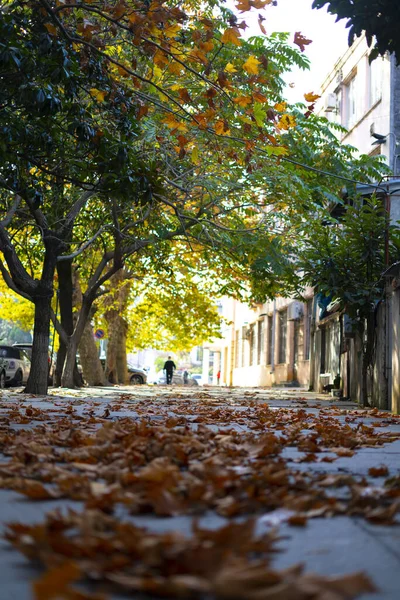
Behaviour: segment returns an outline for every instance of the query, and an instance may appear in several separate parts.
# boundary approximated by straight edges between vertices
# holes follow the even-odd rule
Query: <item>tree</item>
[[[346,207],[343,217],[338,220],[322,211],[307,223],[306,231],[299,239],[296,247],[292,246],[290,254],[292,264],[286,263],[286,287],[292,293],[300,298],[305,285],[313,286],[315,291],[340,302],[342,310],[352,319],[362,342],[362,367],[361,402],[367,405],[367,376],[373,360],[375,329],[375,312],[378,304],[384,296],[384,280],[381,276],[385,269],[387,242],[394,263],[400,257],[400,233],[398,227],[391,227],[389,233],[388,216],[380,200],[374,197],[367,199],[354,197]]]
[[[352,45],[355,37],[360,37],[364,31],[367,41],[369,47],[374,46],[369,59],[375,58],[379,55],[383,55],[387,52],[394,54],[399,65],[400,63],[400,42],[398,34],[398,30],[400,25],[400,3],[389,0],[314,0],[313,7],[319,9],[327,5],[328,12],[337,15],[337,20],[348,19],[346,27],[349,27],[349,45]]]
[[[62,377],[63,385],[72,386],[76,352],[94,302],[104,293],[104,285],[132,257],[139,259],[148,249],[165,245],[175,238],[202,245],[209,255],[218,251],[242,265],[246,252],[239,238],[249,240],[251,231],[262,246],[275,232],[275,224],[304,206],[318,175],[302,177],[303,172],[286,160],[291,130],[302,129],[291,158],[301,151],[301,140],[308,128],[315,95],[306,94],[307,106],[289,107],[282,99],[282,71],[293,63],[306,67],[307,59],[288,45],[284,34],[243,41],[241,33],[247,25],[216,1],[177,8],[173,2],[127,0],[72,3],[32,0],[28,2],[8,2],[1,4],[0,37],[4,41],[0,55],[1,111],[0,182],[2,214],[0,229],[1,272],[9,287],[34,303],[35,315],[32,368],[26,391],[44,394],[47,388],[47,353],[50,319],[54,319],[66,356]],[[72,263],[80,259],[88,263],[88,276],[82,288],[82,304],[75,325],[72,319]],[[56,269],[60,294],[61,324],[55,320],[52,307]],[[321,165],[329,165],[330,143],[325,139],[317,150]],[[239,11],[272,3],[268,0],[239,3]],[[19,231],[29,231],[23,248],[15,242]],[[315,198],[332,188],[321,184]],[[27,259],[27,250],[36,259],[33,267]],[[280,207],[277,213],[265,209],[272,204]],[[297,34],[296,43],[303,48],[304,39]]]

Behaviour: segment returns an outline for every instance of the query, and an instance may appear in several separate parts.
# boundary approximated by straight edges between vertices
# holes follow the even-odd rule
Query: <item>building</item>
[[[395,57],[390,55],[381,56],[369,63],[370,50],[364,36],[356,39],[353,44],[335,64],[323,83],[320,92],[321,97],[316,106],[316,112],[332,122],[342,125],[347,131],[340,134],[341,141],[358,149],[360,153],[371,155],[383,155],[394,175],[400,172],[398,141],[400,137],[400,68],[396,66]]]
[[[309,387],[312,310],[313,306],[312,289],[306,291],[307,301],[304,303],[285,298],[280,298],[250,307],[231,298],[225,298],[222,304],[223,308],[222,316],[229,325],[222,328],[222,339],[205,346],[203,353],[203,380],[210,367],[210,353],[213,359],[213,373],[212,382],[216,383],[216,376],[219,370],[221,374],[220,384],[224,385],[245,386],[261,386],[288,385]]]
[[[211,355],[213,359],[213,383],[217,383],[216,373],[221,372],[221,384],[244,386],[296,385],[322,392],[325,386],[335,384],[339,379],[343,396],[358,401],[361,394],[361,340],[337,302],[323,305],[311,289],[305,292],[305,303],[300,303],[291,299],[279,298],[261,305],[249,307],[229,298],[223,301],[223,315],[231,324],[224,329],[221,340],[207,346],[204,350],[203,371],[209,373]],[[400,178],[395,178],[400,172],[400,68],[396,66],[394,57],[387,55],[369,63],[369,50],[364,37],[360,37],[336,63],[322,84],[317,109],[319,114],[347,129],[338,133],[342,141],[357,148],[360,154],[383,155],[394,175],[385,181],[359,187],[359,193],[367,196],[378,190],[393,223],[400,219]],[[369,403],[380,408],[400,412],[400,266],[388,271],[386,293],[376,310],[376,342],[375,361],[370,373],[368,388]]]

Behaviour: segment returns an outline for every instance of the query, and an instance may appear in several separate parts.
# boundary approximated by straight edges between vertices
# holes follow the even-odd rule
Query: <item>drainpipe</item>
[[[315,365],[315,336],[316,322],[316,318],[317,304],[316,297],[314,294],[312,305],[312,317],[310,325],[310,354],[309,358],[310,362],[310,382],[309,389],[314,391]]]
[[[272,330],[272,336],[271,357],[271,373],[274,373],[275,369],[275,344],[276,322],[276,299],[274,299],[273,304],[273,309]]]

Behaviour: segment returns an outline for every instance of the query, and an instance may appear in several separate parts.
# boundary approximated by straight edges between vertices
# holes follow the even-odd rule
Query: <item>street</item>
[[[0,469],[1,518],[6,538],[1,541],[1,577],[0,600],[39,600],[51,597],[120,599],[124,591],[133,598],[180,597],[214,598],[361,598],[397,600],[400,587],[400,417],[303,391],[253,388],[201,388],[137,386],[72,390],[52,390],[47,397],[30,397],[11,390],[4,390],[0,399],[2,454]],[[86,581],[81,596],[71,594],[76,581]],[[55,570],[53,576],[43,577],[43,566]],[[305,572],[291,567],[303,563]],[[346,576],[332,581],[331,576]]]

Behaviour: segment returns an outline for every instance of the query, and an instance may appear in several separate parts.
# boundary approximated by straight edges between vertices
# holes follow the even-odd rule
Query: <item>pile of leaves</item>
[[[39,586],[65,586],[83,577],[133,590],[176,597],[256,598],[326,598],[352,598],[373,588],[363,576],[330,580],[303,575],[300,567],[279,573],[270,567],[276,536],[272,533],[259,539],[254,533],[254,519],[248,521],[246,515],[264,515],[283,508],[289,525],[306,526],[308,518],[341,515],[360,515],[375,523],[395,523],[400,505],[400,479],[383,466],[370,468],[368,477],[329,472],[329,464],[342,457],[351,457],[359,448],[381,446],[399,439],[399,434],[384,428],[400,422],[398,418],[376,411],[347,410],[337,407],[321,407],[317,413],[304,399],[297,399],[291,406],[273,407],[257,399],[257,394],[236,395],[203,391],[186,395],[174,390],[174,396],[123,395],[117,400],[105,401],[56,399],[48,402],[0,403],[0,447],[4,458],[0,465],[0,488],[16,491],[33,501],[68,499],[83,502],[82,512],[52,513],[40,525],[9,524],[7,539],[31,559],[37,559],[50,570],[38,584],[37,599],[52,598]],[[240,517],[217,531],[203,531],[195,522],[190,539],[177,533],[153,534],[132,523],[133,515],[146,514],[162,516],[188,515],[199,516],[210,510],[228,519]],[[311,469],[315,462],[326,464],[326,472]],[[71,574],[63,579],[54,575],[53,569]],[[86,598],[72,592],[65,598]],[[374,425],[364,424],[368,417]]]
[[[57,512],[47,516],[45,523],[31,526],[15,524],[8,526],[7,538],[31,560],[39,560],[51,569],[35,585],[36,599],[57,597],[78,598],[100,598],[88,595],[74,596],[69,584],[84,574],[92,580],[110,582],[128,592],[142,592],[174,598],[209,598],[255,600],[268,599],[283,600],[287,599],[340,600],[354,598],[364,592],[374,592],[375,588],[366,576],[360,573],[342,577],[330,578],[304,574],[300,564],[279,572],[271,568],[270,561],[274,548],[275,535],[271,533],[258,538],[254,532],[255,520],[247,520],[242,523],[231,523],[217,530],[202,529],[195,522],[191,538],[186,538],[178,533],[153,534],[128,522],[123,522],[100,511],[87,511],[80,514],[71,511],[66,517]]]
[[[396,515],[400,492],[389,485],[371,493],[368,479],[350,476],[328,477],[311,469],[299,469],[298,463],[330,463],[341,457],[352,457],[358,448],[378,446],[400,438],[396,432],[376,431],[374,427],[365,425],[358,413],[341,415],[341,409],[320,409],[318,416],[303,408],[273,408],[250,399],[234,405],[200,399],[170,399],[158,404],[144,400],[111,402],[106,406],[84,405],[84,411],[78,411],[79,404],[68,404],[48,410],[30,406],[12,408],[1,418],[7,427],[0,435],[0,446],[8,460],[0,464],[0,487],[14,490],[34,500],[66,498],[85,502],[87,507],[110,513],[118,506],[123,506],[132,514],[152,513],[161,516],[184,514],[200,514],[212,510],[225,517],[259,513],[284,508],[306,517],[340,514],[361,514],[376,521],[391,522]],[[326,492],[330,488],[348,488],[339,497]],[[287,448],[296,448],[300,451],[292,458],[286,455]],[[30,425],[24,429],[12,429],[11,424]],[[383,469],[381,476],[390,474]]]

